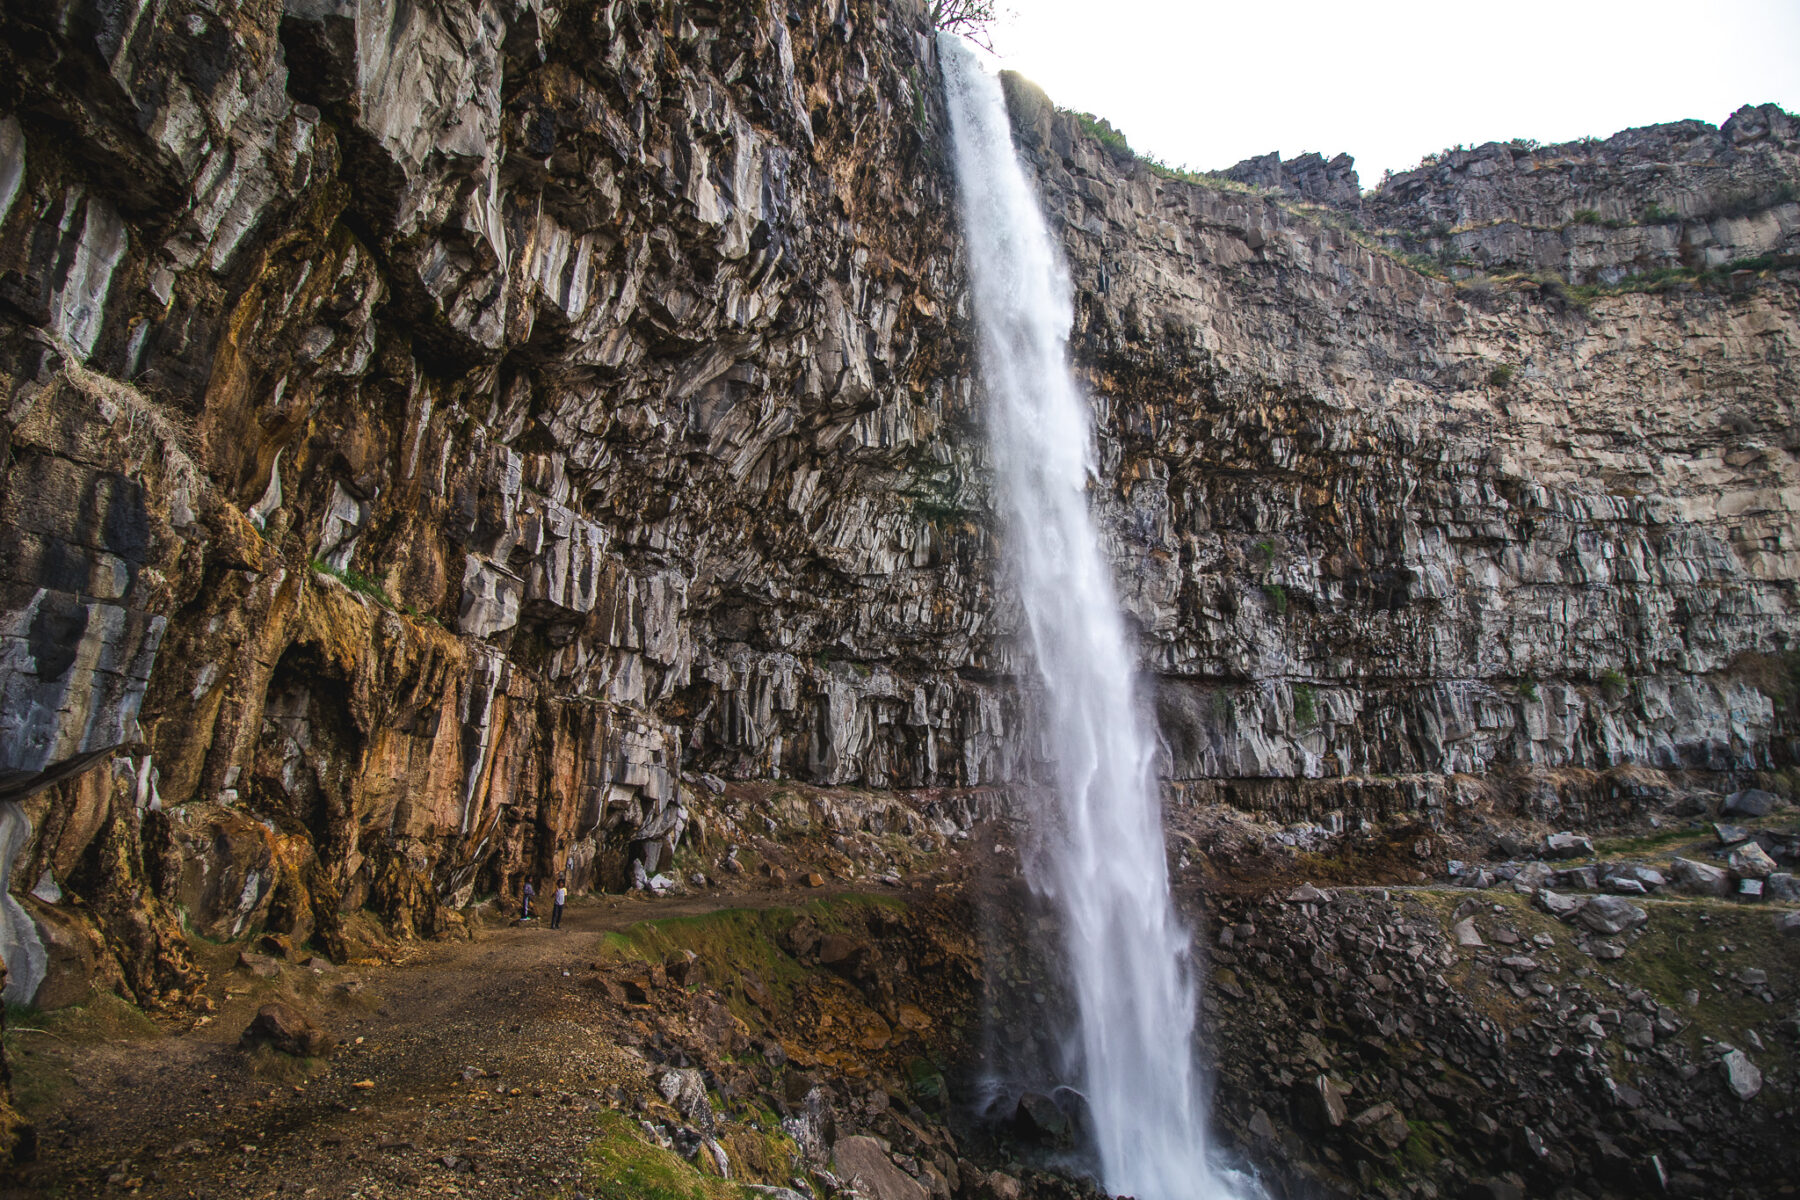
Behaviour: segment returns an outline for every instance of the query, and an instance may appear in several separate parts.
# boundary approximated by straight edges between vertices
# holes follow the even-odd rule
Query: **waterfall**
[[[1073,1033],[1078,1089],[1086,1099],[1105,1188],[1141,1200],[1191,1200],[1234,1195],[1232,1176],[1210,1165],[1206,1145],[1204,1092],[1193,1049],[1196,995],[1187,957],[1188,936],[1170,896],[1152,744],[1137,711],[1132,648],[1086,496],[1096,456],[1088,407],[1068,368],[1066,344],[1073,317],[1070,283],[1013,146],[1002,88],[959,39],[940,38],[993,455],[1005,520],[1005,542],[1026,619],[1025,630],[1043,692],[1042,731],[1053,758],[1055,781],[1034,811],[1044,848],[1029,867],[1031,885],[1050,899],[1060,915],[1077,1026]]]

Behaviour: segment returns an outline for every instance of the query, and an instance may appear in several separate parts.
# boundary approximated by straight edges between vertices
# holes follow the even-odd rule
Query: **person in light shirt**
[[[551,922],[551,929],[559,929],[566,900],[566,880],[560,876],[557,881],[557,886],[553,894],[553,908]]]

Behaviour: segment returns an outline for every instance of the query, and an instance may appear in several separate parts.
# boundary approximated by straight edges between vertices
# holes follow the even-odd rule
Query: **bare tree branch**
[[[992,53],[991,26],[999,14],[995,0],[931,0],[931,19],[935,28],[955,33]]]

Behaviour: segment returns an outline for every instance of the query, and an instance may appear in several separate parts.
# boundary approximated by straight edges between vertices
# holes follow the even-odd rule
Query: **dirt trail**
[[[413,946],[401,965],[339,968],[284,965],[280,979],[251,981],[244,970],[219,972],[211,988],[221,1008],[209,1023],[183,1033],[152,1031],[140,1017],[133,1036],[102,1037],[73,1019],[33,1020],[9,1038],[24,1091],[38,1093],[39,1159],[26,1176],[0,1196],[266,1197],[549,1196],[572,1192],[592,1110],[605,1107],[611,1087],[643,1062],[617,1045],[607,1026],[630,1020],[594,986],[592,966],[604,934],[645,920],[697,915],[733,908],[795,907],[855,890],[828,888],[663,898],[605,897],[570,904],[561,930],[549,930],[547,916],[523,926],[492,921],[469,940]],[[333,1058],[305,1065],[265,1050],[241,1052],[236,1040],[261,1003],[288,998],[343,1043]]]

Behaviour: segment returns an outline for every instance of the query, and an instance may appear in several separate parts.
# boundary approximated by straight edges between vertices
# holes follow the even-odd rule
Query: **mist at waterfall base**
[[[1025,616],[1025,632],[1043,695],[1040,711],[1057,778],[1032,811],[1042,852],[1028,859],[1029,883],[1055,906],[1064,934],[1063,956],[1075,1009],[1073,1085],[1085,1098],[1105,1188],[1141,1200],[1193,1200],[1244,1195],[1244,1181],[1208,1161],[1204,1089],[1194,1054],[1195,986],[1188,963],[1188,934],[1176,915],[1169,889],[1158,792],[1151,774],[1152,744],[1137,713],[1132,652],[1085,490],[1095,462],[1090,412],[1068,368],[1066,344],[1073,317],[1070,283],[1014,148],[1002,89],[961,41],[940,38],[993,458],[1004,515],[1007,552]]]

